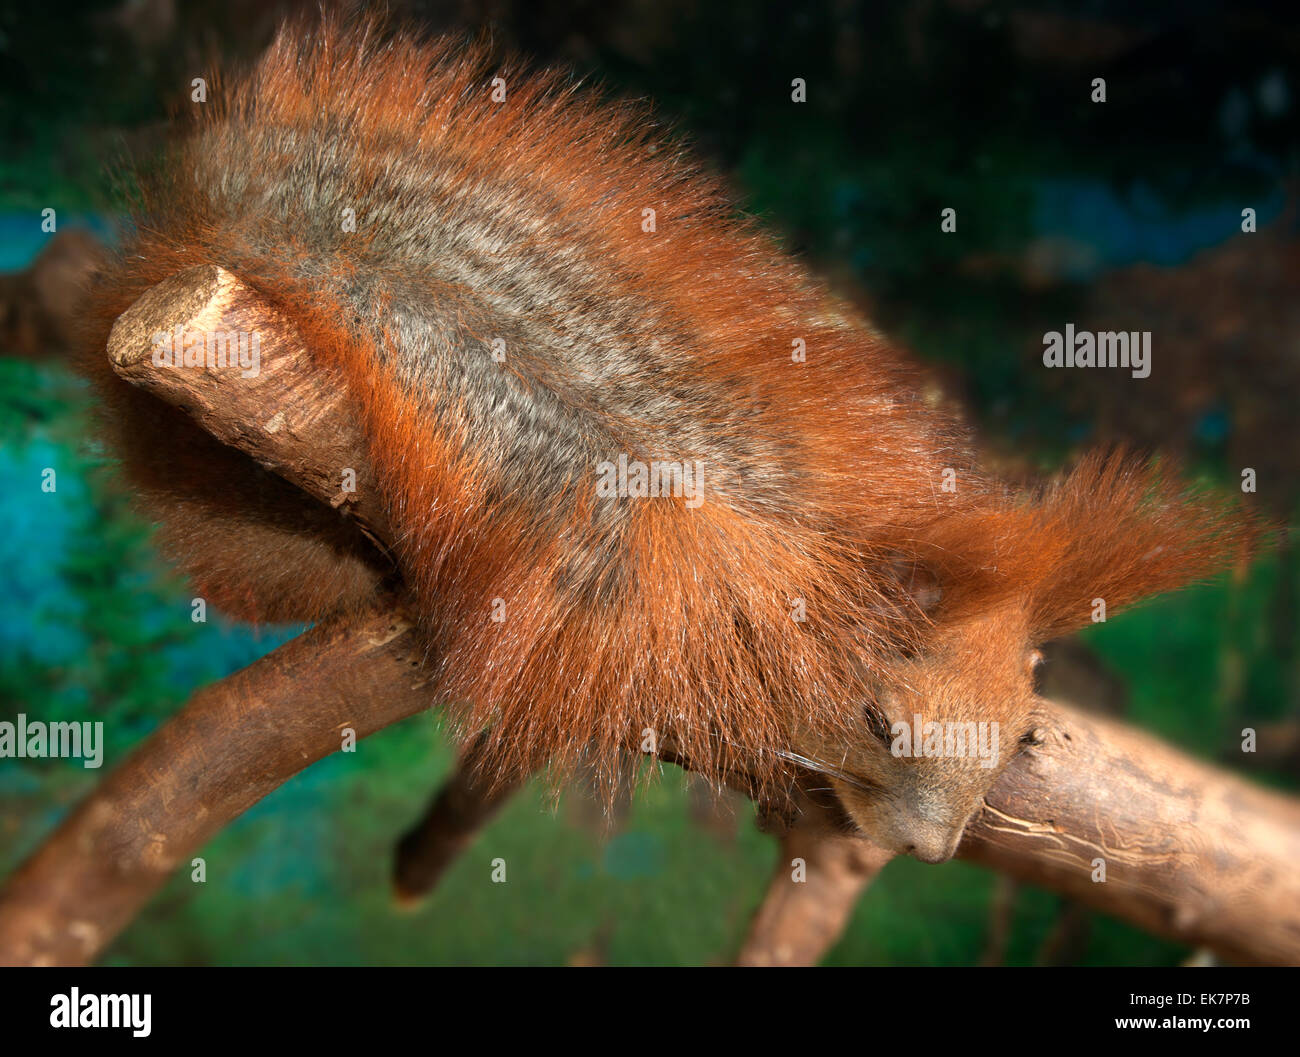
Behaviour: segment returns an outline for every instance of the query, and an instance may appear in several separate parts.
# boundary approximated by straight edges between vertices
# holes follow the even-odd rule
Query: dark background
[[[933,366],[937,385],[967,409],[991,458],[1011,472],[1054,468],[1085,444],[1121,440],[1174,453],[1192,476],[1231,490],[1246,466],[1258,472],[1256,504],[1283,522],[1294,521],[1300,477],[1295,411],[1300,395],[1297,83],[1300,25],[1292,4],[905,2],[748,3],[633,0],[520,3],[393,3],[390,8],[440,30],[479,34],[542,65],[564,65],[615,93],[653,100],[661,119],[728,177],[738,199],[895,339]],[[420,717],[310,768],[207,846],[208,882],[179,875],[114,946],[108,960],[120,963],[698,963],[730,959],[766,881],[776,846],[752,827],[747,803],[717,802],[672,770],[605,827],[581,788],[567,791],[556,810],[538,789],[517,798],[413,917],[391,909],[387,877],[392,846],[451,764],[436,722]],[[203,684],[251,661],[296,630],[191,623],[186,587],[152,555],[147,527],[129,512],[89,434],[86,390],[66,372],[57,343],[26,342],[0,325],[0,438],[0,576],[0,718],[103,719],[110,765]],[[127,152],[148,156],[193,77],[211,73],[210,55],[254,58],[281,15],[303,4],[145,2],[0,4],[0,268],[23,269],[45,245],[40,210],[108,236],[127,191],[110,173]],[[1286,544],[1253,567],[1114,619],[1084,636],[1099,673],[1114,675],[1110,707],[1190,751],[1274,785],[1300,786],[1300,638],[1296,631],[1297,559]],[[1011,890],[975,867],[894,862],[865,896],[831,964],[1174,963],[1193,954],[1102,917],[1077,914],[1048,892]],[[99,776],[73,761],[0,761],[0,875],[16,865]],[[1081,329],[1152,330],[1153,373],[1050,371],[1041,366],[1042,335],[1071,321]],[[511,864],[508,884],[489,884],[489,861],[501,855]],[[1261,752],[1240,753],[1242,727],[1261,729]],[[790,102],[791,78],[807,80],[808,103]],[[956,208],[958,232],[940,233],[939,212]],[[995,913],[1010,925],[1005,945],[990,940]],[[58,470],[57,493],[39,489],[44,467]],[[1257,211],[1259,232],[1242,234],[1242,209]],[[1106,78],[1107,102],[1091,102],[1093,78]]]

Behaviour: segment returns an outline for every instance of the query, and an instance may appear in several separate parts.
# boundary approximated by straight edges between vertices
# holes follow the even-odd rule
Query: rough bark
[[[771,880],[735,962],[743,966],[808,966],[817,964],[841,935],[861,894],[894,855],[847,830],[847,821],[829,794],[817,797],[801,790],[796,796],[795,813],[768,827],[777,830],[779,850]]]
[[[416,640],[409,620],[398,607],[380,607],[372,611],[321,624],[243,670],[199,691],[190,703],[116,768],[0,889],[0,965],[75,965],[93,961],[176,869],[186,867],[193,852],[238,815],[311,763],[340,749],[347,730],[358,740],[428,706],[424,672],[417,664],[424,648]]]
[[[1192,759],[1147,734],[1116,722],[1056,705],[1042,725],[1042,743],[1022,753],[986,798],[986,807],[968,829],[958,851],[959,856],[1066,895],[1161,936],[1210,948],[1231,961],[1300,964],[1300,803]]]

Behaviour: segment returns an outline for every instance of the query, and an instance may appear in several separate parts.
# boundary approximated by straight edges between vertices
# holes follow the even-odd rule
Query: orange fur
[[[733,216],[728,197],[638,110],[582,95],[561,77],[492,68],[481,50],[327,20],[318,30],[285,30],[251,75],[220,91],[151,183],[138,230],[103,283],[93,352],[100,358],[109,323],[149,286],[194,263],[215,262],[240,275],[296,322],[323,368],[342,370],[354,395],[394,526],[400,570],[416,590],[438,680],[436,696],[468,733],[491,730],[487,759],[503,775],[553,763],[564,771],[593,745],[614,775],[614,754],[653,730],[711,774],[738,763],[772,786],[785,776],[780,751],[810,730],[818,744],[841,745],[861,736],[862,711],[900,656],[924,656],[929,642],[1011,598],[1024,605],[1031,639],[1052,637],[1088,622],[1094,596],[1115,607],[1208,573],[1249,543],[1249,523],[1220,504],[1183,497],[1173,480],[1129,459],[1087,458],[1064,483],[1040,495],[1015,494],[979,469],[960,425],[916,396],[914,369],[749,222]],[[384,247],[401,233],[362,224],[343,249],[313,244],[311,202],[302,202],[302,226],[271,230],[268,212],[214,208],[195,172],[228,165],[255,190],[300,159],[291,146],[331,139],[346,143],[348,185],[362,195],[388,181],[394,151],[415,152],[440,174],[440,199],[406,204],[407,214],[456,212],[479,184],[518,191],[498,276],[479,289],[447,273],[402,275],[485,345],[494,330],[480,306],[511,283],[513,263],[536,251],[580,261],[599,281],[600,303],[649,311],[668,366],[629,375],[622,384],[646,392],[646,413],[614,411],[577,383],[585,367],[581,346],[568,360],[529,343],[514,347],[503,369],[522,390],[552,394],[632,458],[698,458],[692,437],[745,456],[734,465],[706,463],[706,502],[696,510],[671,497],[631,502],[616,534],[607,527],[585,464],[543,498],[512,491],[502,465],[511,452],[456,392],[414,393],[394,367],[406,354],[382,296],[369,309],[379,329],[359,332],[338,290],[390,267]],[[170,453],[194,443],[193,426],[159,410],[141,427],[141,398],[118,396],[129,468],[174,522],[173,542],[184,563],[212,577],[204,542],[216,526],[256,522],[268,564],[339,593],[337,600],[275,582],[271,598],[250,572],[243,615],[313,617],[364,598],[379,578],[364,546],[288,506],[259,504],[240,484],[239,456],[173,462]],[[655,418],[651,397],[693,392],[688,433]],[[573,318],[540,304],[524,320],[534,333],[581,338]],[[250,128],[294,130],[284,149],[239,158]],[[939,587],[935,605],[915,598],[916,570]],[[505,103],[491,101],[489,78],[500,72],[509,88]],[[238,596],[237,570],[221,566],[227,598]],[[635,312],[610,326],[626,336],[642,319]],[[791,363],[792,339],[804,339],[808,361]],[[643,209],[656,210],[656,232],[642,231]],[[267,238],[278,248],[272,256],[249,249]],[[945,470],[956,471],[957,491],[942,489]],[[505,622],[491,620],[494,599],[504,603]]]

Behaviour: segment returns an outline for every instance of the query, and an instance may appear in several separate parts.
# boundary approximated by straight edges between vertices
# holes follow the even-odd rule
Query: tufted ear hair
[[[1005,604],[1023,608],[1033,640],[1043,642],[1090,624],[1099,598],[1108,616],[1146,597],[1211,576],[1263,547],[1275,530],[1231,499],[1187,487],[1172,468],[1118,451],[1086,455],[1070,473],[1036,493],[1009,490],[980,497],[962,512],[936,519],[913,537],[910,547],[916,561],[893,567],[924,570],[919,580],[899,580],[930,621],[940,625],[962,620]]]
[[[1020,525],[1018,550],[1024,561],[1019,573],[1031,586],[1029,611],[1032,630],[1040,642],[1073,631],[1091,622],[1097,599],[1103,601],[1107,616],[1146,597],[1205,578],[1251,556],[1266,541],[1272,530],[1237,501],[1186,486],[1171,468],[1117,452],[1086,456],[1071,472],[1042,495]]]

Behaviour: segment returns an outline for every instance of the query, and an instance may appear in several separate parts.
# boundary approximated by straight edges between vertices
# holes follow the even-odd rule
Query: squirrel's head
[[[809,763],[826,772],[852,821],[870,838],[885,848],[933,863],[953,856],[964,829],[1011,760],[1035,738],[1039,704],[1034,685],[1041,658],[1035,646],[1074,631],[1144,597],[1197,579],[1248,553],[1259,541],[1261,526],[1230,503],[1183,489],[1175,476],[1135,460],[1095,455],[1085,458],[1069,476],[1036,497],[943,522],[927,556],[904,569],[900,584],[929,627],[914,650],[872,659],[863,681],[868,690],[854,735],[798,745]],[[885,570],[886,579],[897,580],[897,564]]]
[[[885,679],[873,680],[874,700],[863,703],[862,734],[835,763],[844,776],[830,779],[851,820],[881,847],[937,864],[952,857],[966,825],[981,807],[985,795],[1021,748],[1032,741],[1035,724],[1035,675],[1042,656],[1030,645],[1024,612],[1010,605],[944,630],[923,654],[901,660]]]

